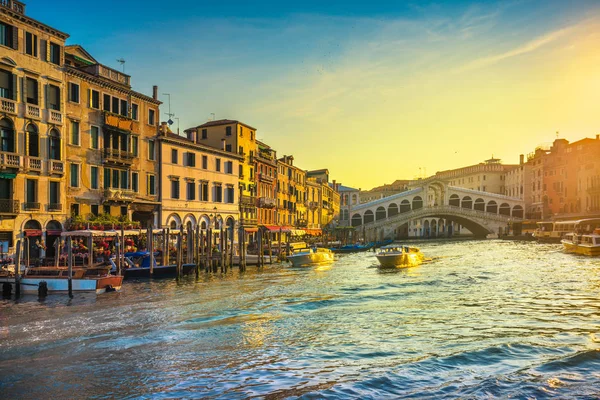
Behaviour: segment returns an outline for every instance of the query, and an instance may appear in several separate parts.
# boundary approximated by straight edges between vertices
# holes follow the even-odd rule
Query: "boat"
[[[590,256],[600,256],[600,229],[596,229],[593,233],[587,234],[579,234],[574,232],[566,234],[561,241],[566,252]]]
[[[335,253],[340,253],[342,254],[349,253],[364,252],[370,250],[375,246],[375,242],[371,242],[364,245],[355,244],[351,245],[347,245],[337,248],[330,248],[331,251]]]
[[[320,265],[330,263],[334,261],[334,253],[330,249],[324,248],[317,248],[313,247],[299,250],[288,256],[287,258],[291,263],[293,267],[307,266]]]
[[[122,284],[123,276],[112,275],[110,272],[111,265],[103,265],[89,268],[79,267],[74,267],[72,271],[72,292],[90,292],[99,294],[109,291],[120,291]],[[52,266],[50,267],[28,267],[20,279],[21,292],[26,293],[39,293],[38,290],[44,285],[47,289],[47,293],[51,294],[58,293],[68,293],[68,267],[60,267]],[[0,282],[9,282],[14,285],[15,281],[14,276],[8,277],[0,278]]]
[[[150,271],[150,253],[147,251],[140,251],[136,252],[124,253],[126,267],[122,271],[125,279],[138,278],[171,278],[177,276],[177,270],[176,265],[157,265],[156,258],[159,254],[158,252],[155,253],[154,262],[154,267],[151,276]],[[190,274],[195,270],[196,264],[182,264],[182,275],[188,275]]]
[[[420,265],[423,261],[424,257],[419,248],[409,246],[389,245],[381,248],[380,250],[376,255],[381,267],[385,268],[404,267],[408,267]]]
[[[373,248],[378,249],[382,247],[387,246],[393,244],[394,240],[392,239],[385,239],[387,240],[378,241],[374,244]]]

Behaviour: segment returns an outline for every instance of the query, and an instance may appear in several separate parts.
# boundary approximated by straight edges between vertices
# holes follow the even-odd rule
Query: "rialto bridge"
[[[438,180],[424,181],[423,186],[387,197],[366,203],[345,207],[342,211],[341,220],[352,226],[369,240],[388,238],[423,237],[448,237],[461,234],[470,234],[483,237],[489,234],[503,234],[512,223],[522,221],[524,213],[524,201],[520,199],[492,193],[472,190],[448,185],[444,182]]]

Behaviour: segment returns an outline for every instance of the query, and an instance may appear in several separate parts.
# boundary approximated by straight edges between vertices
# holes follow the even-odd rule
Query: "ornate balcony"
[[[12,114],[17,114],[17,111],[16,102],[12,100],[4,98],[0,99],[0,111],[5,113]]]
[[[0,214],[17,214],[19,210],[20,205],[18,200],[8,199],[0,199]]]
[[[265,197],[261,197],[259,200],[259,207],[264,208],[274,208],[276,205],[276,200],[272,198]]]
[[[240,204],[244,205],[255,206],[256,206],[256,198],[252,196],[242,195],[240,199]]]
[[[239,224],[243,226],[253,226],[257,225],[257,219],[255,218],[240,218],[239,220]]]
[[[58,212],[62,211],[62,204],[60,203],[49,203],[48,206],[48,211],[51,212]]]
[[[25,164],[26,168],[28,171],[37,172],[41,172],[42,170],[42,159],[37,157],[34,157],[28,156],[26,157],[25,158]]]
[[[55,124],[57,124],[62,125],[63,121],[63,115],[60,111],[52,110],[48,110],[48,122]]]
[[[5,152],[0,152],[0,168],[17,168],[17,169],[21,167],[21,157],[18,155],[13,153]]]
[[[40,208],[40,203],[38,202],[27,202],[23,203],[23,209],[27,211],[39,210]]]
[[[124,164],[131,165],[133,161],[134,155],[132,152],[125,151],[117,149],[107,148],[103,148],[103,155],[105,162],[119,164]]]
[[[39,106],[31,104],[26,104],[25,111],[26,118],[41,119],[41,110]]]
[[[135,194],[133,191],[126,189],[104,189],[104,201],[123,202],[130,202],[134,200]]]
[[[59,160],[49,160],[48,163],[48,173],[51,174],[63,175],[64,173],[64,162]]]
[[[14,11],[20,14],[25,14],[25,4],[21,2],[14,0],[0,0],[0,6],[7,8]]]
[[[312,210],[314,210],[318,208],[318,202],[309,202],[308,204],[308,208]]]
[[[275,178],[263,173],[259,173],[259,180],[263,182],[269,183],[273,183],[275,180]]]

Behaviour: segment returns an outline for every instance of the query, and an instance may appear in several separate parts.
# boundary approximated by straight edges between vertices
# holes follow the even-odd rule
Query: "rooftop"
[[[217,120],[209,121],[205,123],[188,129],[209,127],[214,126],[226,125],[235,124],[240,124],[245,126],[250,129],[255,130],[257,129],[237,120],[223,119],[220,120]]]

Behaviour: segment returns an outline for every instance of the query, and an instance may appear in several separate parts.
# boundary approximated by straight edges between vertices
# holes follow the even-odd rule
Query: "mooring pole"
[[[204,231],[200,229],[200,259],[201,267],[204,267],[205,271],[205,272],[209,272],[208,270],[208,266],[205,259],[205,238]]]
[[[21,240],[18,240],[16,245],[15,264],[15,299],[19,299],[21,290],[20,285],[20,273],[21,273],[20,269],[21,247]]]
[[[200,233],[200,227],[198,223],[196,224],[195,237],[194,253],[195,257],[195,268],[196,280],[199,280],[200,270],[200,263],[201,265],[200,256],[200,245],[201,247],[200,240],[201,240]]]
[[[220,229],[219,234],[219,238],[220,256],[221,270],[222,274],[224,271],[225,265],[225,256],[224,237],[224,233],[222,223]]]
[[[282,246],[282,229],[283,228],[279,227],[278,247],[278,259],[279,261],[283,261]]]
[[[234,240],[235,232],[233,224],[228,232],[230,233],[230,237],[228,239],[230,240],[229,259],[229,266],[232,270],[233,269],[234,261],[233,263],[234,251]]]
[[[150,276],[153,277],[155,259],[154,254],[153,230],[153,224],[149,221],[147,225],[148,226],[147,231],[147,249],[149,253],[150,261]]]
[[[67,242],[67,246],[68,268],[68,294],[70,298],[73,298],[72,281],[72,271],[73,267],[72,250],[72,239],[71,237],[67,237],[68,241]]]
[[[182,261],[183,257],[182,251],[183,243],[183,225],[180,226],[180,231],[177,238],[177,246],[176,265],[176,269],[177,281],[179,282],[181,278]]]
[[[271,232],[270,230],[267,234],[268,245],[269,257],[269,264],[272,264],[272,237]]]

